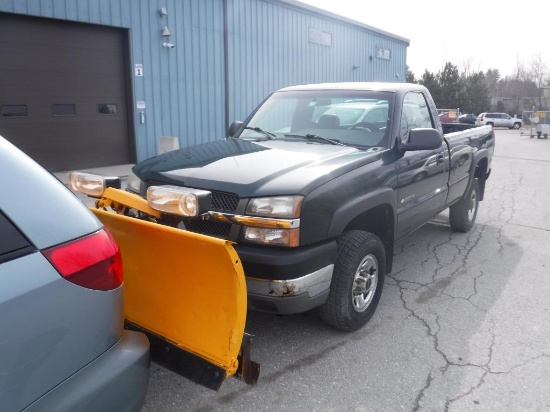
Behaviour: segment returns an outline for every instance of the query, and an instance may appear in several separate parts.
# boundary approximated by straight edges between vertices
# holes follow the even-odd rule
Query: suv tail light
[[[66,280],[86,288],[105,291],[114,289],[120,286],[123,280],[122,261],[119,247],[108,231],[103,229],[95,233],[42,251],[42,253]]]

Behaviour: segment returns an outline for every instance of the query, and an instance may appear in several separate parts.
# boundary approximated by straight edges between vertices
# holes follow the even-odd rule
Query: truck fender
[[[480,200],[483,200],[484,190],[485,186],[485,182],[489,175],[489,171],[485,171],[486,173],[482,176],[476,176],[476,170],[479,165],[484,159],[488,160],[489,156],[489,152],[487,148],[482,148],[475,153],[473,159],[471,166],[469,176],[470,174],[468,185],[465,191],[464,196],[468,194],[473,184],[476,177],[479,177],[480,193]]]
[[[392,233],[395,228],[397,203],[395,190],[389,187],[384,187],[362,195],[341,205],[339,209],[335,211],[334,215],[328,230],[328,236],[332,238],[339,236],[353,219],[371,209],[386,204],[392,209],[394,226],[391,229]]]
[[[378,207],[385,206],[391,210],[392,218],[392,222],[391,227],[384,227],[380,225],[380,220],[367,221],[368,230],[375,234],[382,239],[386,250],[386,269],[388,274],[392,271],[393,261],[393,254],[395,234],[395,228],[397,220],[396,212],[397,208],[396,191],[389,187],[384,187],[362,195],[343,204],[334,214],[328,230],[328,237],[333,238],[340,236],[353,220]]]

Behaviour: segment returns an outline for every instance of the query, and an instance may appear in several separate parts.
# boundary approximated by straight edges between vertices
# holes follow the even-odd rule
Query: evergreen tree
[[[427,70],[426,69],[420,78],[419,83],[427,88],[432,96],[437,107],[440,107],[441,99],[440,87],[438,80],[435,75]]]
[[[462,79],[463,87],[461,91],[460,106],[463,113],[471,113],[478,114],[490,110],[490,100],[486,77],[483,72],[480,71]]]
[[[444,108],[457,108],[460,86],[460,79],[458,67],[447,61],[442,71],[438,73],[437,77],[440,88],[441,96],[441,102],[439,107]]]
[[[410,69],[409,66],[406,66],[406,82],[409,83],[417,83],[417,81],[414,74]]]

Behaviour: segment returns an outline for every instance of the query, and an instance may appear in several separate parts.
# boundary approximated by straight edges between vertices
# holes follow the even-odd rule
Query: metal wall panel
[[[180,148],[203,142],[224,138],[226,133],[224,96],[225,92],[223,54],[223,2],[219,0],[77,0],[1,0],[0,11],[110,26],[130,28],[130,65],[131,73],[127,73],[133,88],[133,109],[130,114],[133,118],[136,137],[137,160],[142,160],[157,154],[158,141],[161,136],[178,136]],[[135,76],[135,64],[143,64],[143,77]],[[171,34],[170,38],[162,38],[161,33],[164,26],[168,27]],[[145,110],[137,109],[137,101],[145,102]],[[175,44],[174,48],[162,47],[163,41]],[[162,6],[169,13],[163,16],[159,13]],[[143,110],[145,123],[141,122]]]
[[[371,81],[404,81],[406,74],[406,51],[408,41],[357,25],[345,19],[338,19],[327,13],[320,13],[310,8],[301,7],[290,1],[264,0],[228,0],[229,60],[230,119],[243,120],[264,97],[282,87],[298,84],[326,82]],[[331,40],[322,44],[311,41],[309,30],[315,30]],[[376,51],[380,47],[391,51],[391,58],[387,60],[376,57]]]
[[[133,120],[138,161],[157,154],[158,140],[161,136],[177,136],[181,147],[224,138],[226,134],[225,104],[226,90],[224,64],[224,0],[0,0],[0,11],[119,27],[128,28],[130,41],[130,72],[128,76],[132,89],[130,116]],[[266,95],[279,88],[294,84],[336,81],[403,81],[405,77],[406,51],[408,41],[352,22],[288,0],[227,0],[229,121],[243,119]],[[330,34],[330,46],[310,41],[310,27],[323,37]],[[372,58],[378,46],[391,50],[391,60]],[[135,75],[135,64],[143,64],[143,77]],[[160,35],[165,24],[172,35],[166,39]],[[163,48],[162,42],[174,43],[174,48]],[[145,109],[137,109],[137,102],[145,102]],[[164,7],[168,14],[163,16],[158,12]]]

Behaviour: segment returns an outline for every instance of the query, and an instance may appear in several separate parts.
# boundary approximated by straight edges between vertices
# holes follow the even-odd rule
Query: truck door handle
[[[437,154],[436,160],[437,164],[440,164],[444,162],[444,156],[443,154],[439,154],[438,156]]]

